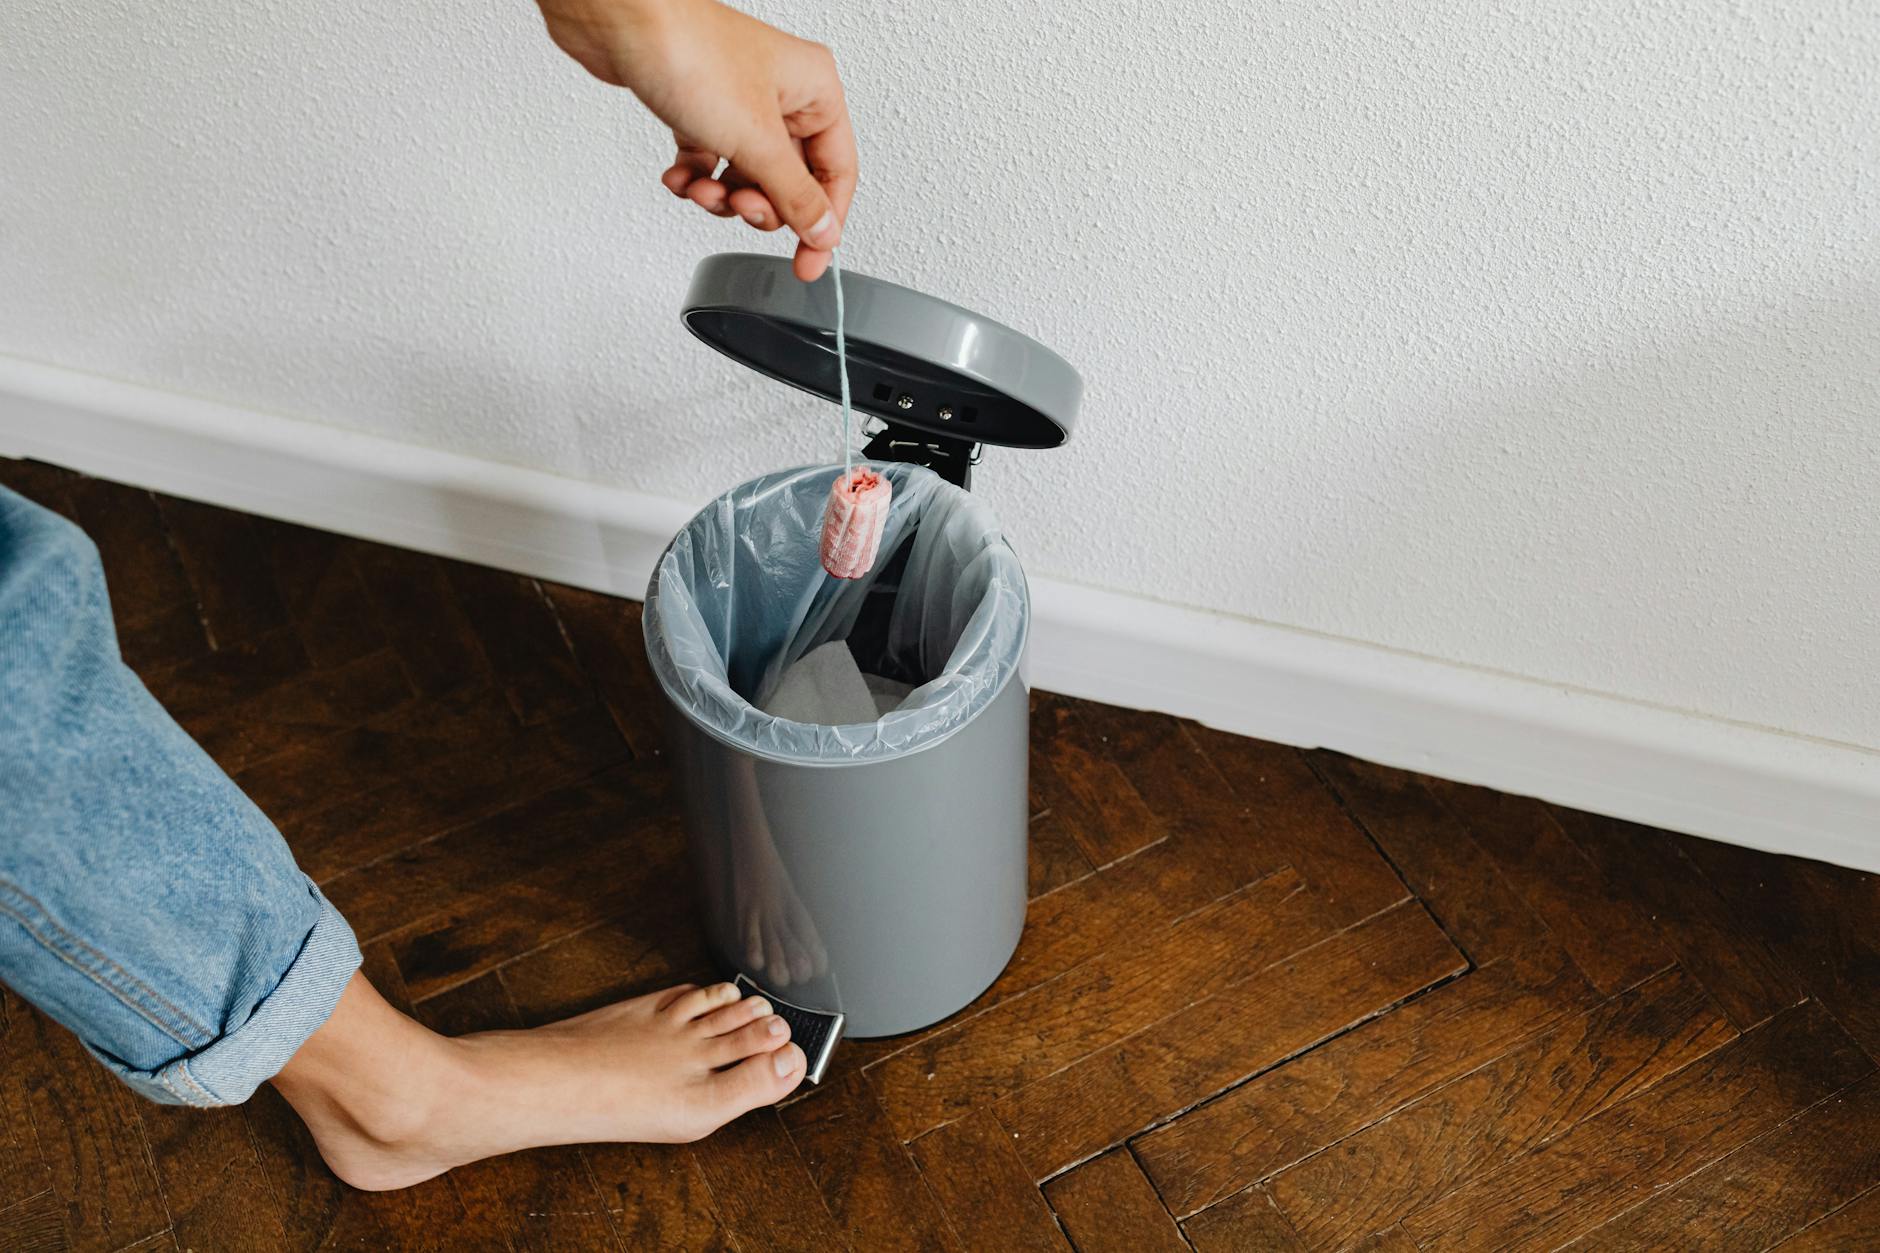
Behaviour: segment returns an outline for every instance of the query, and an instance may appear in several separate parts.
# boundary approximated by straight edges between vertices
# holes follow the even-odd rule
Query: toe
[[[701,988],[694,988],[671,1001],[666,1010],[669,1015],[682,1022],[689,1022],[738,1000],[741,994],[732,983],[720,983]]]
[[[713,1011],[697,1020],[697,1025],[706,1036],[715,1037],[725,1035],[773,1012],[770,1003],[761,996],[747,996],[727,1006]]]
[[[715,1066],[721,1066],[762,1053],[768,1053],[787,1045],[789,1038],[789,1027],[782,1018],[772,1015],[752,1022],[732,1033],[714,1038],[707,1043]]]
[[[748,1057],[734,1066],[711,1076],[713,1092],[727,1121],[753,1109],[772,1104],[781,1099],[797,1086],[803,1078],[805,1064],[803,1052],[794,1044],[786,1044],[782,1048]]]
[[[665,1011],[672,1007],[674,1003],[686,994],[697,990],[697,985],[689,983],[676,985],[657,994],[656,1008],[661,1011]]]

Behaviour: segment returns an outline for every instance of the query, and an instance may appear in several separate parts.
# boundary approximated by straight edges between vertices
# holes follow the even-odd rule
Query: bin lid
[[[845,269],[843,276],[846,345],[853,408],[894,424],[960,440],[1024,448],[1053,448],[1068,439],[1081,398],[1082,380],[1068,361],[1030,337],[970,310],[893,283]],[[705,257],[695,270],[682,314],[686,326],[701,340],[762,374],[830,400],[839,400],[840,387],[834,341],[835,299],[833,274],[807,284],[795,278],[790,258],[726,252]]]

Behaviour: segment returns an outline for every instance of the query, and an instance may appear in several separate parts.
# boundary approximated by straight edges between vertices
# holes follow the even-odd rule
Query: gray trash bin
[[[1020,671],[1030,622],[1024,573],[990,509],[966,490],[981,442],[1045,448],[1065,440],[1082,390],[1074,370],[1042,345],[985,318],[907,289],[852,273],[843,276],[851,379],[857,409],[884,422],[863,455],[893,482],[891,510],[874,570],[858,581],[827,578],[817,554],[822,512],[839,465],[770,473],[727,491],[682,528],[660,560],[648,588],[644,621],[649,663],[670,706],[674,763],[711,947],[717,958],[776,1002],[822,1020],[793,1019],[817,1077],[837,1034],[877,1037],[920,1029],[966,1006],[1000,975],[1023,930],[1027,884],[1028,696]],[[837,396],[831,280],[800,284],[785,259],[734,254],[707,258],[695,275],[684,316],[698,337],[763,373],[829,398]],[[787,666],[829,641],[846,641],[862,671],[912,688],[877,721],[831,727],[776,718],[756,706]]]

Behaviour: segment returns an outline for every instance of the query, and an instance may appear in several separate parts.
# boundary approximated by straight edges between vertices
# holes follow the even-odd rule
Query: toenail
[[[773,1017],[768,1023],[766,1029],[771,1036],[780,1036],[787,1033],[787,1025],[781,1017]]]
[[[774,1057],[774,1068],[778,1078],[787,1077],[794,1072],[796,1066],[793,1048],[785,1048],[777,1052]]]
[[[768,1002],[762,998],[755,998],[750,1003],[754,1018],[763,1016],[772,1013],[772,1008]]]

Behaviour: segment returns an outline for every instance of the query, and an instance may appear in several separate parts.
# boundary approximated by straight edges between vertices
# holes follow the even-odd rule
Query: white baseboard
[[[1035,577],[1031,680],[1050,691],[1186,716],[1228,731],[1353,755],[1734,843],[1880,872],[1880,754],[1298,631]],[[0,357],[0,456],[31,457],[176,495],[636,598],[666,541],[695,510],[688,503],[595,485]]]

